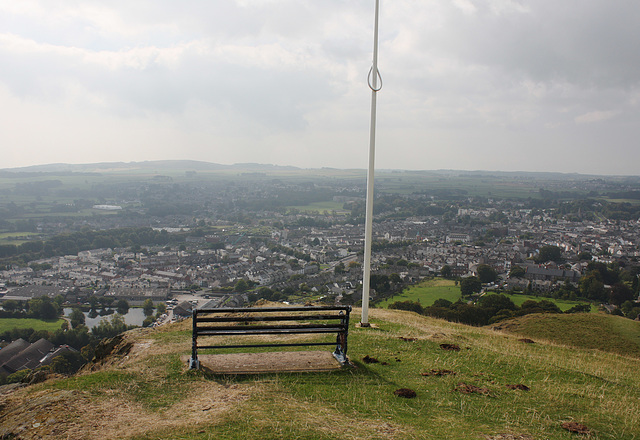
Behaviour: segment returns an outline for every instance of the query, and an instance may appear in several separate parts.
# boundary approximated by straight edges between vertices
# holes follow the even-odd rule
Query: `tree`
[[[150,316],[153,314],[154,306],[153,301],[150,299],[146,299],[143,304],[143,312],[146,317]]]
[[[607,295],[604,287],[604,283],[599,279],[599,275],[597,271],[591,271],[585,276],[580,280],[579,287],[581,294],[583,297],[595,300],[607,300]]]
[[[621,283],[615,283],[612,287],[609,294],[609,299],[610,303],[617,305],[621,305],[627,301],[632,301],[636,298],[631,288],[625,284]]]
[[[451,278],[452,274],[452,268],[448,265],[444,265],[441,269],[440,273],[442,277],[447,278]]]
[[[88,298],[88,301],[90,305],[91,310],[96,310],[99,303],[99,301],[97,297],[93,295]]]
[[[65,352],[58,356],[53,359],[49,365],[51,371],[57,373],[69,375],[73,374],[79,370],[82,366],[86,364],[86,360],[80,352],[68,351],[70,352]]]
[[[581,261],[588,261],[592,259],[592,255],[588,252],[584,251],[578,254],[578,259]]]
[[[129,329],[124,320],[122,316],[118,314],[114,314],[110,319],[105,319],[101,320],[99,324],[93,327],[91,331],[94,337],[96,337],[100,339],[113,337]]]
[[[523,267],[517,265],[512,267],[509,273],[509,277],[514,278],[521,278],[525,277],[526,271]]]
[[[393,303],[389,305],[389,309],[394,309],[412,311],[420,314],[423,312],[423,308],[419,302],[415,301],[408,300],[406,301],[398,301]]]
[[[116,312],[122,315],[126,315],[128,312],[130,307],[128,302],[124,299],[120,299],[116,304]]]
[[[241,293],[247,291],[249,288],[249,286],[246,280],[244,279],[239,279],[236,283],[234,287],[234,290],[237,292]]]
[[[498,275],[496,271],[491,266],[484,264],[480,264],[477,268],[478,277],[482,283],[490,283],[495,281],[498,279]]]
[[[73,309],[69,317],[71,324],[72,328],[76,328],[80,326],[85,324],[85,316],[83,312],[78,308],[73,308]]]
[[[59,314],[59,310],[56,304],[52,302],[48,296],[44,296],[40,297],[34,298],[28,301],[28,312],[29,316],[37,319],[48,320],[53,320],[57,318]]]
[[[538,263],[543,263],[548,261],[561,262],[562,260],[562,251],[560,247],[550,245],[546,245],[541,247],[538,255],[535,260]]]
[[[480,306],[486,309],[492,309],[493,313],[494,314],[501,310],[516,310],[516,306],[511,299],[504,295],[500,294],[490,294],[482,297],[479,301]]]
[[[165,313],[166,313],[167,309],[165,304],[163,303],[158,303],[156,307],[157,314],[161,315]]]
[[[439,307],[446,308],[450,308],[453,303],[451,301],[441,298],[437,299],[436,299],[432,305],[432,307]]]
[[[345,271],[345,266],[343,262],[340,262],[334,266],[334,273],[337,274],[343,274]]]
[[[476,276],[472,276],[463,279],[460,284],[461,292],[463,296],[468,296],[474,293],[479,293],[482,288],[482,284],[479,278],[475,277]]]
[[[9,312],[13,312],[17,310],[19,306],[17,301],[15,300],[7,300],[2,303],[2,307],[5,311]]]
[[[376,291],[376,292],[381,293],[388,292],[390,289],[389,277],[387,275],[371,274],[370,277],[370,287]]]

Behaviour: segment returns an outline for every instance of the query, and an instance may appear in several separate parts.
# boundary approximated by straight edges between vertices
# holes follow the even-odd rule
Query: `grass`
[[[32,328],[37,331],[41,330],[52,331],[60,329],[63,322],[66,322],[62,319],[47,321],[29,318],[0,318],[0,333],[18,328],[19,329]]]
[[[343,209],[344,203],[331,201],[325,201],[323,202],[317,202],[311,203],[307,205],[301,206],[291,206],[286,209],[295,209],[301,212],[311,212],[316,211],[320,213],[324,213],[325,212],[330,214],[334,210],[337,214],[343,215],[347,214],[351,211]]]
[[[424,307],[431,306],[436,300],[441,298],[453,302],[458,301],[461,297],[460,287],[455,285],[455,281],[435,278],[409,287],[400,294],[387,299],[375,305],[378,307],[386,308],[391,304],[398,301],[417,301]],[[563,311],[567,310],[578,304],[588,304],[587,302],[563,300],[519,294],[508,294],[500,292],[509,297],[515,304],[519,306],[527,300],[539,301],[544,299],[553,302]],[[597,308],[591,305],[591,311],[596,312]]]
[[[29,232],[3,232],[5,233],[0,233],[0,240],[4,240],[9,238],[22,239],[26,239],[34,236],[38,236],[40,234]]]
[[[387,308],[392,303],[398,301],[417,301],[424,307],[432,305],[435,300],[442,298],[454,302],[461,298],[460,287],[455,285],[455,281],[435,278],[409,287],[400,294],[392,297],[380,302],[377,307]]]
[[[548,298],[538,296],[519,294],[504,294],[511,299],[517,306],[521,306],[525,301],[530,300],[539,301],[544,300],[548,300],[552,302],[558,306],[563,312],[577,305],[590,303],[583,301],[576,301]],[[599,309],[591,303],[591,313],[596,313]]]
[[[533,439],[573,439],[577,436],[561,428],[562,421],[577,421],[592,430],[591,439],[640,438],[640,359],[591,349],[574,348],[539,340],[535,345],[518,342],[519,335],[451,323],[403,311],[371,309],[372,329],[350,328],[349,356],[356,366],[327,373],[276,373],[241,376],[215,376],[202,372],[187,371],[178,358],[189,353],[189,321],[152,330],[137,330],[126,334],[135,347],[128,355],[72,378],[48,382],[17,391],[14,399],[34,400],[47,395],[46,415],[58,406],[66,408],[70,401],[52,401],[55,390],[71,392],[80,417],[67,427],[71,436],[79,429],[91,438],[168,439],[335,439],[490,439],[529,436]],[[599,315],[583,314],[580,325],[586,333],[605,329],[594,324]],[[488,389],[488,394],[462,394],[454,390],[462,382]],[[393,394],[399,387],[415,390],[418,397],[406,400]],[[456,375],[424,376],[420,373],[443,369],[454,371]],[[610,321],[615,331],[630,332],[624,322]],[[444,351],[441,343],[459,344],[461,351]],[[525,384],[531,391],[507,389],[507,384]],[[363,363],[364,356],[376,357],[379,363]],[[11,401],[5,408],[19,408],[21,401]],[[36,414],[29,414],[29,420],[40,420]],[[62,416],[57,423],[70,423]]]
[[[619,316],[600,314],[580,314],[561,315],[557,314],[529,315],[502,322],[500,326],[512,332],[530,337],[544,339],[559,344],[575,347],[600,350],[619,354],[640,357],[640,323]]]

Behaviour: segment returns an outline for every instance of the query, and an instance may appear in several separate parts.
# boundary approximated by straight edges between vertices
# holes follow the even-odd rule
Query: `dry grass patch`
[[[256,391],[257,385],[237,384],[226,386],[215,382],[200,381],[186,385],[181,385],[184,398],[163,410],[151,411],[144,404],[123,398],[121,391],[110,392],[106,390],[99,398],[87,391],[55,390],[46,389],[34,392],[27,390],[16,392],[2,400],[0,414],[0,438],[19,438],[23,440],[40,439],[56,439],[67,438],[80,440],[125,439],[141,435],[151,430],[173,430],[190,428],[200,425],[210,425],[218,422],[225,413],[236,409]]]

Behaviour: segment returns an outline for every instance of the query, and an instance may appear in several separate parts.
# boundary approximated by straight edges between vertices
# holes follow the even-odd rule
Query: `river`
[[[130,308],[127,314],[123,316],[127,325],[133,325],[142,326],[145,316],[142,308]],[[114,314],[101,316],[99,315],[93,318],[89,317],[89,313],[84,311],[85,319],[85,325],[90,329],[97,325],[104,319],[110,319]],[[64,314],[66,318],[72,313],[72,308],[64,308]]]

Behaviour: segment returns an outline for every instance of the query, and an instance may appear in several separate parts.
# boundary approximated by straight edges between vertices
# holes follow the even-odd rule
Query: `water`
[[[145,316],[142,308],[130,308],[128,312],[124,317],[125,323],[128,325],[133,325],[142,326]],[[97,325],[104,319],[110,319],[114,314],[101,316],[99,315],[94,318],[89,317],[89,312],[83,312],[85,316],[85,325],[90,329]],[[64,308],[64,314],[67,318],[71,313],[73,308]]]

